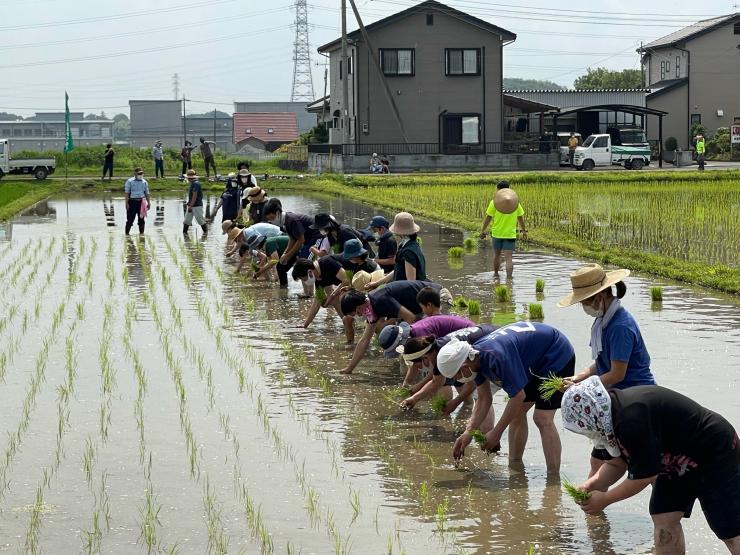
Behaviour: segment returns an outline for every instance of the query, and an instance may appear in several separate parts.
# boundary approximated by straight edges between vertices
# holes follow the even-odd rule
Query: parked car
[[[55,171],[55,158],[12,158],[10,142],[8,139],[0,139],[0,179],[6,174],[30,174],[39,179],[44,179]]]

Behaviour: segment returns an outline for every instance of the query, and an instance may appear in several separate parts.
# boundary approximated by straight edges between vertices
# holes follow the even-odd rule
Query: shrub
[[[665,141],[665,150],[671,152],[677,150],[678,146],[678,142],[676,138],[674,137],[668,137]]]

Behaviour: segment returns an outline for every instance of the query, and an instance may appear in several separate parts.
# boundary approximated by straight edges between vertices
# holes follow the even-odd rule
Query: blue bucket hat
[[[246,242],[246,245],[249,250],[256,250],[265,238],[265,236],[259,233],[254,234],[249,236]]]
[[[344,249],[342,255],[343,259],[349,259],[361,256],[367,253],[367,250],[362,247],[362,243],[357,239],[351,239],[346,241],[344,245]]]
[[[386,229],[390,227],[390,222],[384,217],[380,215],[375,215],[372,219],[370,223],[369,228],[386,228]]]
[[[397,347],[405,345],[410,335],[411,329],[410,325],[406,322],[402,322],[398,325],[393,325],[385,326],[379,335],[378,340],[380,345],[384,350],[384,356],[387,358],[394,358],[398,357]]]

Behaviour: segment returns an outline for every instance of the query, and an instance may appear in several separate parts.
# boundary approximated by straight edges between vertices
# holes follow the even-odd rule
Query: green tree
[[[562,90],[566,88],[551,81],[534,79],[512,78],[504,77],[503,82],[503,88],[506,90]]]
[[[120,113],[113,117],[114,124],[113,127],[113,139],[116,141],[124,141],[129,139],[130,135],[130,122],[129,118],[126,114]]]
[[[632,69],[626,69],[619,71],[610,70],[600,67],[595,69],[587,68],[587,73],[577,78],[574,82],[575,89],[580,90],[630,89],[638,89],[643,87],[642,82],[642,74],[640,70]]]
[[[13,121],[22,120],[25,119],[21,116],[11,113],[4,112],[0,112],[0,121]]]

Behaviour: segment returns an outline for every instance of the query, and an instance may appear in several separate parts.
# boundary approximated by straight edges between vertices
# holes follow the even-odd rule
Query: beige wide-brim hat
[[[243,230],[238,228],[234,228],[228,232],[228,240],[231,242],[235,241],[237,237],[241,234]]]
[[[222,229],[222,235],[227,234],[232,227],[233,223],[232,220],[224,220],[221,225]]]
[[[401,212],[395,215],[394,221],[389,229],[392,233],[400,235],[411,235],[419,232],[421,228],[415,223],[414,218],[409,212]]]
[[[573,292],[563,298],[557,303],[559,307],[567,307],[580,302],[596,294],[621,281],[630,274],[630,270],[626,269],[622,269],[606,272],[599,264],[589,264],[571,273],[570,277],[572,285]]]
[[[510,214],[514,212],[519,205],[519,199],[516,192],[509,188],[508,188],[498,190],[494,197],[494,206],[496,210],[503,214]]]
[[[266,195],[266,191],[257,185],[256,187],[249,188],[247,192],[247,197],[251,203],[255,203],[256,204],[260,203],[264,200]]]
[[[366,285],[372,282],[378,281],[383,278],[385,274],[383,270],[379,269],[369,273],[367,271],[361,270],[354,274],[351,283],[352,288],[363,293]]]
[[[250,174],[249,170],[245,169],[241,169],[240,171],[239,169],[238,175],[242,177],[248,177]]]

